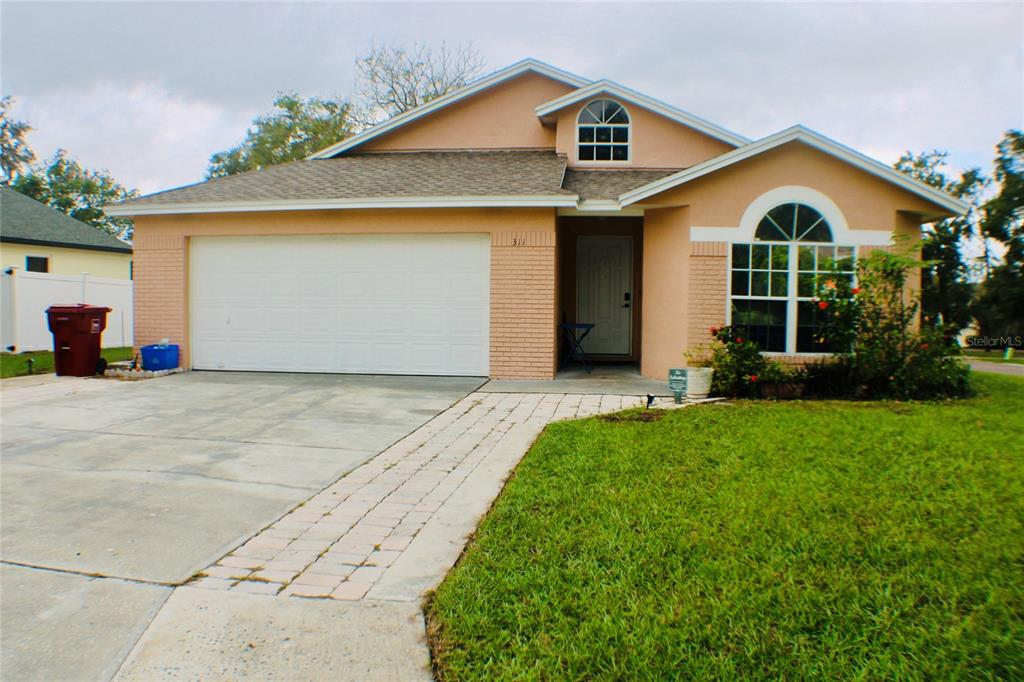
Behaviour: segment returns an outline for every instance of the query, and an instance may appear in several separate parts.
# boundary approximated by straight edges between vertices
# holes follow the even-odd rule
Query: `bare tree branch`
[[[371,126],[428,102],[468,83],[483,70],[484,62],[478,51],[470,44],[454,47],[442,43],[435,49],[425,44],[378,46],[372,45],[367,53],[356,60],[356,95],[358,104],[353,118],[362,126]]]

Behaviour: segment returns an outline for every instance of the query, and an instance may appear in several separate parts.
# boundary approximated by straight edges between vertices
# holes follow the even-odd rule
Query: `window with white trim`
[[[832,230],[822,213],[807,204],[789,202],[774,207],[763,216],[756,229],[753,243],[732,244],[730,267],[731,322],[766,351],[809,353],[834,351],[827,342],[822,342],[819,335],[821,311],[815,296],[825,280],[842,278],[853,284],[855,265],[855,247],[834,244]]]
[[[577,157],[579,161],[615,161],[624,162],[629,160],[630,120],[628,114],[623,106],[612,100],[603,99],[591,102],[584,107],[580,113],[577,124]]]

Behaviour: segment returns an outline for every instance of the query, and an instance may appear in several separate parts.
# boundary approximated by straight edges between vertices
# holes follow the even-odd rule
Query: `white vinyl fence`
[[[0,284],[0,342],[3,350],[9,352],[52,349],[52,337],[47,324],[46,308],[54,305],[83,303],[111,308],[102,337],[102,347],[133,346],[133,283],[129,280],[96,277],[88,275],[63,275],[28,272],[18,269],[4,270]]]

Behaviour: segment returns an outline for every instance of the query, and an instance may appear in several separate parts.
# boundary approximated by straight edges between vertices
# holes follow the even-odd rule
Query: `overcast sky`
[[[62,147],[88,167],[106,168],[122,183],[148,192],[201,180],[211,154],[239,143],[252,116],[269,109],[276,92],[291,89],[303,95],[349,95],[353,85],[353,60],[372,43],[474,42],[491,71],[530,55],[591,79],[610,78],[755,139],[799,122],[890,164],[904,150],[947,149],[956,168],[978,164],[989,170],[994,146],[1007,128],[1024,126],[1023,3],[671,3],[526,4],[160,3],[20,3],[3,0],[0,9],[2,25],[2,92],[16,97],[15,115],[35,127],[29,141],[41,158]]]

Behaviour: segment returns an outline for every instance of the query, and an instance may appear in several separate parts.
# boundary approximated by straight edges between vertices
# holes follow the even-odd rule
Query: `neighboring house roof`
[[[837,158],[921,197],[956,214],[963,214],[969,209],[968,204],[943,191],[933,188],[810,129],[797,125],[751,143],[625,193],[617,197],[623,207],[639,202],[647,198],[794,141],[800,142]]]
[[[569,106],[601,96],[606,95],[635,104],[677,122],[685,125],[734,146],[747,145],[751,140],[699,117],[609,80],[599,80],[536,107],[535,111],[542,120],[551,120],[552,115]]]
[[[309,160],[331,158],[377,137],[414,121],[433,112],[528,72],[533,72],[578,88],[590,82],[576,75],[557,68],[535,59],[525,59],[510,66],[495,72],[413,109],[402,113],[382,123],[324,149],[308,157]]]
[[[479,206],[576,206],[577,196],[561,187],[567,160],[551,151],[480,151],[476,152],[396,152],[352,154],[343,157],[313,161],[299,161],[221,178],[150,195],[107,209],[110,215],[137,215],[171,213],[350,208]]]
[[[621,194],[674,174],[678,171],[672,169],[654,170],[589,170],[571,169],[566,171],[563,188],[579,196],[581,201],[594,200],[617,200]]]
[[[4,242],[103,251],[131,253],[133,247],[106,232],[80,221],[7,187],[0,187],[0,241]]]

